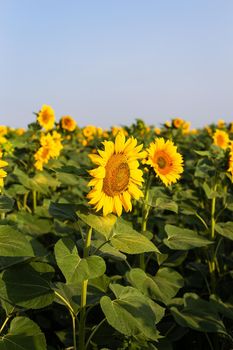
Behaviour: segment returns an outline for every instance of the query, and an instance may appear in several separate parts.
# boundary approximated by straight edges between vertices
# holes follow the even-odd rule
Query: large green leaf
[[[1,195],[0,198],[0,213],[5,213],[10,212],[13,208],[15,200],[11,198],[7,196],[3,195]]]
[[[229,239],[233,240],[233,222],[228,221],[228,222],[217,223],[215,226],[215,230],[221,235]]]
[[[225,317],[230,319],[233,320],[233,305],[232,301],[230,302],[223,302],[219,297],[215,295],[211,295],[210,298],[210,302],[217,311]]]
[[[19,232],[12,227],[8,225],[0,225],[0,269],[2,269],[18,263],[23,261],[31,257],[34,257],[34,253],[31,245],[22,233]]]
[[[47,173],[43,172],[44,173],[38,173],[33,177],[29,177],[28,175],[18,168],[15,168],[13,174],[16,175],[19,181],[24,187],[33,191],[36,191],[40,193],[47,194],[48,194],[50,190],[49,189],[50,187],[54,189],[59,185],[59,181]]]
[[[113,246],[118,249],[124,253],[133,254],[138,254],[146,252],[153,252],[160,253],[158,249],[148,238],[134,230],[131,225],[124,220],[119,218],[114,226],[112,230],[112,235],[110,241]]]
[[[106,317],[109,324],[118,331],[128,336],[143,335],[147,338],[155,340],[158,339],[159,336],[155,326],[156,322],[156,316],[148,301],[148,298],[146,297],[136,289],[132,287],[124,287],[115,283],[111,288],[117,299],[112,300],[107,296],[102,297],[100,303],[102,309]]]
[[[85,214],[78,211],[76,213],[81,220],[88,225],[103,235],[108,241],[112,234],[112,230],[117,220],[117,217],[111,214],[105,217],[97,215],[91,214]]]
[[[19,316],[14,318],[11,322],[9,332],[0,339],[0,350],[47,350],[45,337],[38,325],[30,319],[26,317]]]
[[[55,246],[55,255],[58,265],[66,279],[66,283],[80,283],[85,280],[89,279],[96,278],[104,274],[106,267],[104,260],[98,256],[90,256],[86,258],[80,258],[77,248],[74,242],[67,238],[65,238],[58,241]]]
[[[209,240],[197,234],[195,231],[188,229],[181,228],[173,225],[169,224],[165,225],[165,230],[168,236],[168,238],[164,239],[164,244],[168,246],[170,249],[183,250],[193,249],[193,248],[205,246],[214,243]]]
[[[57,203],[51,202],[49,209],[49,211],[50,215],[57,219],[64,221],[65,220],[75,221],[77,220],[77,216],[75,212],[77,208],[77,206],[73,204],[65,203]]]
[[[46,306],[52,303],[54,299],[54,293],[51,287],[51,280],[54,273],[54,269],[49,265],[45,263],[34,262],[29,264],[19,265],[12,267],[3,272],[2,277],[0,280],[0,297],[14,305],[21,306],[27,308],[38,309]]]
[[[41,218],[36,215],[37,214],[31,214],[23,211],[16,213],[15,218],[13,215],[12,217],[17,223],[19,230],[23,232],[32,236],[37,236],[49,233],[51,230],[52,232],[53,226],[51,220],[50,220],[46,218]]]
[[[152,299],[160,301],[166,304],[168,304],[171,299],[175,296],[181,287],[183,287],[184,282],[182,277],[179,273],[172,269],[163,267],[165,268],[160,268],[154,277],[147,274],[142,270],[138,268],[132,269],[128,272],[127,277],[132,286],[138,289],[144,294]]]
[[[164,195],[163,196],[159,195],[158,196],[158,191],[154,191],[157,189],[153,189],[149,191],[149,197],[147,203],[149,206],[153,207],[158,210],[166,210],[178,213],[178,206],[176,202],[172,200],[168,197]]]
[[[178,324],[183,327],[187,327],[198,331],[205,332],[218,332],[227,335],[227,333],[224,325],[220,318],[214,305],[202,299],[197,295],[193,293],[186,293],[184,297],[184,308],[179,310],[177,307],[173,306],[170,309],[173,316]]]

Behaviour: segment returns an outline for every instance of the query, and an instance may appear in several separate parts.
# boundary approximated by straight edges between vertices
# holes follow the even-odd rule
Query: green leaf
[[[156,322],[156,316],[150,305],[147,298],[137,290],[132,287],[124,287],[115,283],[111,288],[117,299],[113,300],[106,296],[102,297],[100,301],[101,308],[105,315],[109,324],[118,331],[123,334],[129,336],[135,336],[141,334],[150,339],[157,340],[159,336],[155,326]]]
[[[233,222],[228,221],[228,222],[217,223],[215,226],[215,230],[221,235],[229,239],[233,240]]]
[[[65,283],[58,282],[55,287],[55,291],[57,291],[64,299],[68,301],[74,312],[77,313],[80,307],[80,300],[81,288],[76,285],[72,284],[63,284]],[[61,298],[57,297],[57,295],[56,294],[55,302],[56,302],[67,307],[67,304],[64,303]]]
[[[222,333],[228,336],[224,325],[219,316],[215,307],[208,302],[199,298],[199,296],[193,293],[186,293],[184,297],[184,309],[180,310],[174,306],[170,308],[172,314],[178,324],[183,327],[187,327],[198,331],[205,332],[217,332]]]
[[[182,250],[193,249],[193,248],[205,246],[214,243],[209,240],[197,234],[195,231],[188,229],[181,228],[176,226],[167,224],[166,226],[165,224],[165,230],[168,236],[168,238],[164,240],[164,244],[170,248],[171,249]]]
[[[112,230],[117,220],[116,216],[111,214],[105,217],[97,215],[91,214],[85,214],[78,211],[76,213],[81,220],[88,225],[103,235],[108,241],[112,233]]]
[[[127,277],[132,286],[136,288],[144,294],[154,300],[160,301],[166,304],[168,304],[172,298],[176,295],[180,288],[182,288],[184,283],[182,277],[179,273],[172,269],[164,267],[166,268],[160,268],[154,277],[147,274],[142,270],[138,268],[132,269],[128,272]]]
[[[127,259],[126,255],[125,255],[115,248],[109,243],[106,241],[101,240],[97,239],[99,240],[93,240],[91,244],[92,249],[95,248],[96,254],[97,255],[99,255],[103,257],[109,257],[114,260],[125,260]]]
[[[65,165],[67,166],[62,166],[61,168],[57,168],[53,170],[57,172],[64,173],[73,174],[79,176],[88,176],[89,178],[89,175],[86,170],[82,168],[78,168],[75,166],[69,165]]]
[[[28,241],[23,234],[19,232],[12,227],[8,225],[0,225],[0,252],[1,250],[0,259],[0,269],[2,269],[18,263],[23,261],[31,257],[34,257],[34,253],[32,247]]]
[[[48,305],[52,303],[54,299],[54,293],[50,285],[54,273],[54,269],[49,265],[45,263],[33,262],[33,263],[22,265],[18,265],[10,268],[3,272],[2,277],[0,281],[0,296],[5,300],[11,303],[11,304],[21,306],[26,308],[39,309]]]
[[[202,151],[194,150],[195,153],[201,156],[205,157],[209,157],[210,156],[210,152],[208,151]]]
[[[66,279],[66,283],[80,283],[84,281],[84,280],[96,278],[104,274],[106,268],[105,261],[101,257],[97,256],[91,256],[82,259],[79,257],[77,248],[74,242],[67,238],[63,238],[58,241],[55,246],[55,255],[57,263],[62,272]]]
[[[217,311],[225,317],[230,319],[233,320],[233,304],[228,302],[223,302],[219,297],[215,295],[211,295],[210,298],[210,302],[216,310]]]
[[[57,219],[64,221],[64,220],[77,221],[77,216],[76,214],[77,206],[73,204],[65,203],[57,203],[51,202],[49,209],[49,211],[50,215]]]
[[[134,230],[131,225],[124,220],[119,218],[113,228],[112,232],[112,236],[110,239],[111,244],[118,249],[124,253],[133,254],[138,254],[146,252],[153,252],[160,253],[157,247],[147,238],[143,235]]]
[[[168,198],[164,197],[159,197],[152,195],[154,196],[149,197],[147,204],[152,207],[153,207],[158,210],[166,210],[178,213],[178,206],[176,202]]]
[[[1,195],[0,198],[0,213],[5,213],[10,212],[13,208],[15,200],[11,198],[7,196],[3,195]]]
[[[13,215],[12,217],[17,223],[19,230],[23,232],[32,236],[38,236],[46,234],[52,231],[53,229],[52,221],[46,218],[41,218],[36,215],[37,214],[31,214],[23,211],[16,213],[15,218]]]
[[[45,350],[47,349],[45,337],[38,325],[27,317],[23,317],[19,316],[14,318],[11,322],[9,332],[0,339],[0,350]]]

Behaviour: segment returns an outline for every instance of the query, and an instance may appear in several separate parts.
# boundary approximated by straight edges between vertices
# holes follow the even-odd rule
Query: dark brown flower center
[[[109,196],[114,197],[112,196],[118,195],[123,192],[127,189],[130,177],[130,170],[125,155],[121,154],[114,154],[108,161],[106,167],[106,172],[105,177],[103,181],[103,191]]]

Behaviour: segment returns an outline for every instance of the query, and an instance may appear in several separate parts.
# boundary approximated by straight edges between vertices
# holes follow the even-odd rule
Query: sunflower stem
[[[37,194],[35,190],[32,191],[33,203],[33,213],[35,213],[37,206]]]
[[[144,195],[144,199],[142,209],[142,219],[141,232],[144,236],[146,234],[148,217],[149,216],[150,206],[148,205],[149,191],[152,179],[151,172],[151,170],[149,170],[146,182],[145,190]],[[145,271],[146,268],[145,259],[144,253],[143,253],[139,255],[139,264],[141,269]]]
[[[72,319],[72,323],[73,339],[73,345],[72,349],[75,350],[77,350],[76,335],[76,316],[75,312],[70,304],[59,292],[55,291],[55,295],[63,302],[69,311]]]
[[[81,301],[80,308],[80,316],[79,335],[79,350],[85,350],[86,346],[85,345],[85,330],[86,312],[86,308],[87,292],[88,280],[84,280],[82,283]],[[83,254],[84,258],[88,257],[91,243],[92,229],[92,227],[90,227],[87,233],[85,243]]]
[[[215,274],[216,268],[216,264],[215,260],[218,258],[215,255],[213,246],[211,246],[210,249],[210,254],[209,269],[210,273],[211,285],[212,292],[216,291],[215,290],[216,284],[216,278]],[[216,222],[215,218],[216,202],[216,197],[213,197],[211,201],[211,217],[210,236],[211,240],[214,241],[215,239],[215,226]],[[217,184],[216,183],[212,191],[216,192],[217,188]]]

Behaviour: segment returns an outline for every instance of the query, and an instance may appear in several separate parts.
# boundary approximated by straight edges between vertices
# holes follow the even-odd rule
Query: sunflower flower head
[[[164,138],[156,138],[154,142],[152,142],[147,150],[148,156],[147,164],[154,168],[157,177],[159,177],[166,186],[170,185],[177,182],[180,177],[180,175],[183,171],[183,159],[181,154],[177,152],[177,148],[172,141],[168,140],[165,142]]]
[[[233,183],[233,142],[231,142],[230,147],[229,159],[228,163],[229,167],[228,170],[231,174],[231,180]]]
[[[61,125],[62,129],[66,130],[71,132],[75,130],[76,126],[76,121],[70,116],[63,116],[61,119]]]
[[[143,181],[142,172],[139,168],[138,170],[139,164],[138,159],[144,158],[145,154],[142,150],[143,145],[137,145],[137,140],[133,137],[129,138],[126,142],[124,133],[120,132],[116,135],[115,142],[105,140],[103,143],[104,150],[98,150],[98,154],[90,154],[89,157],[98,167],[89,172],[92,178],[88,185],[92,188],[87,197],[90,199],[89,204],[93,205],[96,211],[103,209],[103,215],[105,216],[112,212],[118,214],[116,215],[121,216],[123,207],[126,212],[133,210],[132,209],[132,198],[137,200],[144,195],[140,189]]]
[[[214,134],[213,136],[213,140],[214,144],[222,148],[223,149],[227,149],[229,145],[229,138],[228,133],[222,130],[219,130],[217,129]]]
[[[176,118],[172,120],[172,125],[176,128],[178,129],[179,128],[184,124],[184,120],[180,118]]]
[[[223,119],[219,119],[217,123],[218,130],[219,129],[221,129],[225,127],[225,121]]]
[[[58,157],[62,149],[63,148],[61,135],[58,132],[54,131],[51,135],[50,133],[41,135],[40,142],[41,147],[38,150],[34,155],[35,163],[34,165],[37,170],[43,170],[43,166],[48,163],[49,160]]]
[[[8,166],[8,162],[4,161],[5,160],[0,159],[0,192],[1,190],[1,189],[4,185],[4,178],[7,176],[7,172],[4,170],[2,169],[7,166]],[[2,157],[3,153],[2,155],[2,151],[0,157]]]
[[[54,126],[55,120],[55,115],[54,111],[51,106],[45,105],[43,105],[39,113],[38,114],[37,120],[41,127],[42,127],[47,131],[51,130]]]

